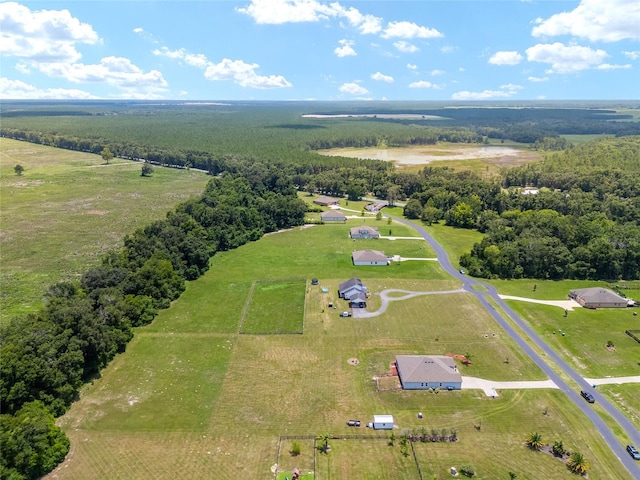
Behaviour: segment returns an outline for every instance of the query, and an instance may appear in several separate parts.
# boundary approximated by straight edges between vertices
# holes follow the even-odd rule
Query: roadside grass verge
[[[13,316],[35,311],[40,308],[44,294],[49,286],[62,280],[75,280],[91,266],[97,264],[104,253],[120,246],[125,235],[156,220],[162,219],[175,205],[203,191],[209,177],[202,173],[184,170],[156,168],[152,176],[145,178],[140,175],[141,163],[114,159],[109,166],[97,155],[53,148],[3,138],[0,142],[0,187],[2,191],[0,214],[2,233],[0,288],[2,292],[2,306],[0,321],[6,322]],[[15,175],[13,168],[18,163],[25,168],[22,176]]]
[[[439,223],[429,226],[421,224],[446,251],[452,264],[458,268],[460,256],[464,253],[469,253],[475,243],[479,243],[483,239],[483,234],[473,229],[466,229],[456,228]]]
[[[594,310],[579,308],[571,312],[565,317],[562,309],[556,307],[509,300],[508,303],[522,318],[526,320],[541,338],[545,341],[582,375],[591,378],[637,375],[640,362],[640,347],[637,342],[625,334],[625,330],[637,327],[639,322],[638,317],[633,317],[631,309],[602,309]],[[607,341],[613,342],[614,349],[606,349]]]
[[[255,282],[249,300],[249,304],[240,327],[239,333],[252,333],[256,334],[265,333],[273,334],[278,333],[303,333],[304,315],[304,306],[306,282],[303,278],[296,280],[260,280]]]

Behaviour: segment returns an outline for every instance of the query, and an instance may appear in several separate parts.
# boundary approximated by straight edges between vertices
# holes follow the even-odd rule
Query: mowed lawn
[[[240,333],[264,333],[268,334],[281,333],[303,333],[303,328],[306,280],[262,280],[255,283],[252,289],[245,311],[240,328]]]
[[[346,426],[348,418],[369,422],[373,414],[394,414],[397,433],[422,427],[458,430],[458,443],[415,445],[420,469],[431,478],[449,478],[449,466],[475,465],[480,478],[502,478],[509,469],[523,478],[574,478],[560,461],[541,453],[533,455],[523,444],[527,433],[538,430],[549,443],[560,438],[568,448],[580,450],[592,464],[589,479],[625,479],[621,465],[579,411],[557,390],[504,391],[494,400],[478,390],[432,393],[376,390],[375,377],[386,373],[396,354],[472,353],[472,365],[458,365],[463,374],[499,380],[539,380],[545,377],[515,346],[469,293],[426,296],[391,302],[385,314],[369,319],[340,318],[338,314],[347,304],[337,298],[337,284],[355,275],[368,285],[373,300],[382,289],[399,288],[420,291],[459,289],[460,284],[446,275],[436,262],[411,261],[384,267],[353,267],[350,257],[352,249],[364,246],[394,254],[396,240],[352,241],[347,236],[349,225],[328,225],[292,229],[213,257],[210,272],[188,286],[186,293],[150,325],[137,330],[133,343],[94,382],[83,389],[80,399],[59,422],[73,441],[69,458],[47,478],[66,479],[175,479],[221,479],[246,478],[270,480],[297,467],[306,473],[315,465],[315,479],[362,478],[417,478],[415,460],[402,454],[398,439],[392,448],[383,440],[331,440],[332,450],[326,455],[313,451],[312,439],[300,440],[301,457],[292,456],[289,441],[279,442],[282,436],[302,436],[372,434],[371,430]],[[305,278],[304,331],[302,335],[242,335],[237,333],[253,284],[258,279]],[[421,242],[407,241],[405,249],[418,248]],[[310,278],[319,278],[319,285],[311,285]]]
[[[141,177],[141,163],[114,158],[108,165],[97,155],[60,149],[2,138],[0,142],[0,218],[2,247],[1,252],[0,290],[2,294],[2,308],[0,321],[6,321],[14,315],[35,311],[41,306],[43,294],[50,285],[62,280],[75,280],[91,266],[97,264],[104,253],[120,246],[125,235],[156,220],[163,218],[176,204],[202,192],[209,178],[204,173],[156,167],[152,177]],[[25,168],[21,176],[15,175],[14,168],[18,163]]]

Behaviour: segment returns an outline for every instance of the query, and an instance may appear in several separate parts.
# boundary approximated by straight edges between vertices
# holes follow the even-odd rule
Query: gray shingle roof
[[[614,292],[600,287],[590,287],[592,288],[576,289],[571,291],[571,294],[575,296],[583,299],[585,303],[592,304],[617,303],[626,303],[627,300]]]
[[[396,365],[403,382],[461,382],[462,378],[458,370],[454,359],[447,356],[436,355],[432,356],[416,355],[398,355],[396,358]]]
[[[353,262],[389,262],[386,256],[383,251],[371,250],[367,249],[367,250],[354,251],[352,254]]]

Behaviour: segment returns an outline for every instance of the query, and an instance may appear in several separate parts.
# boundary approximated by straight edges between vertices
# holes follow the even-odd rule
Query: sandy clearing
[[[507,157],[518,157],[522,155],[522,150],[510,147],[498,146],[458,146],[446,149],[420,148],[355,148],[333,149],[324,152],[320,150],[318,153],[328,156],[342,156],[355,158],[392,161],[402,165],[421,165],[439,161],[465,160],[476,159],[493,159]]]

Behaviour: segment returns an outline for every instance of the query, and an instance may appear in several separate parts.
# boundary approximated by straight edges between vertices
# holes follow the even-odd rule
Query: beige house
[[[378,239],[380,236],[379,232],[377,228],[363,225],[363,226],[351,228],[350,233],[350,237],[353,239]]]
[[[313,203],[318,205],[325,206],[338,205],[339,203],[339,199],[331,197],[325,196],[321,196],[313,200]]]
[[[569,296],[582,306],[586,308],[626,308],[629,302],[623,297],[610,290],[599,287],[588,288],[571,290]]]
[[[353,264],[356,266],[385,266],[389,264],[389,260],[386,255],[382,251],[372,250],[360,250],[358,251],[353,251],[352,256]]]
[[[458,370],[454,359],[448,356],[436,355],[429,356],[423,355],[398,355],[396,358],[396,366],[403,389],[421,389],[438,388],[450,390],[460,390],[462,385],[462,377]]]
[[[321,220],[324,222],[346,222],[346,218],[345,214],[340,211],[336,210],[332,210],[321,213]]]

